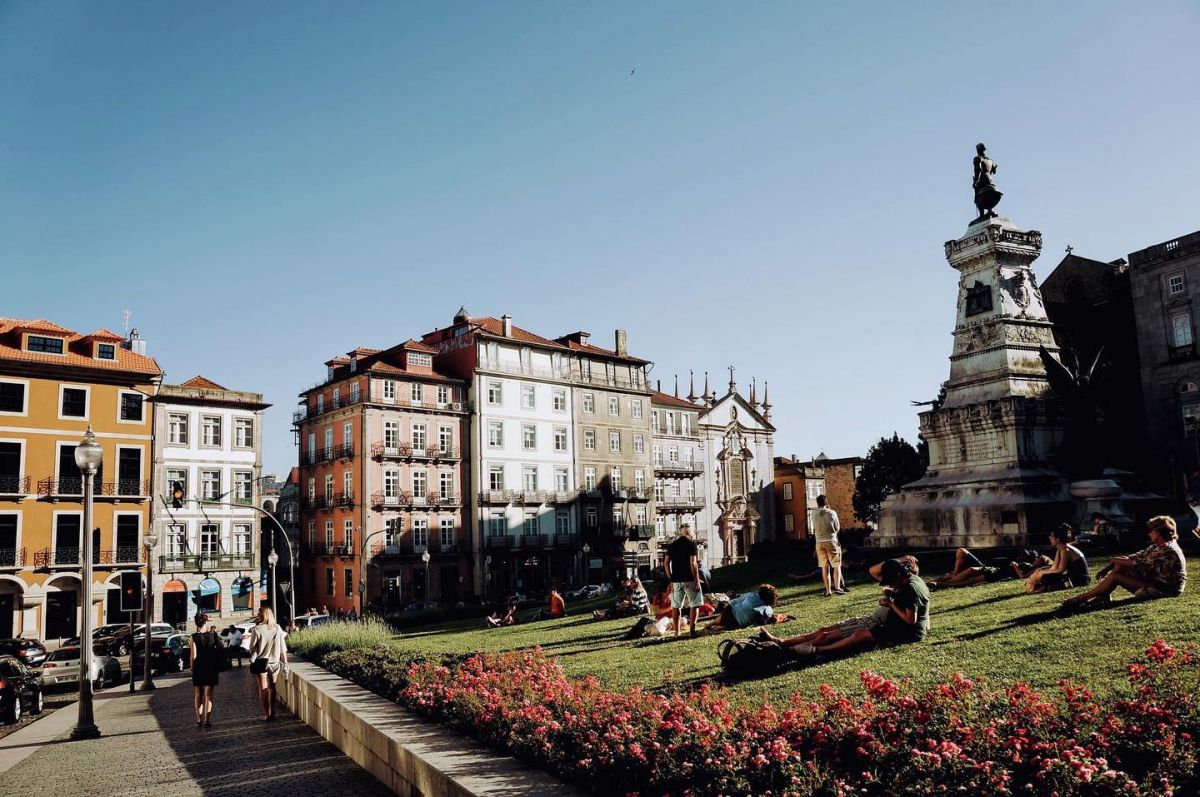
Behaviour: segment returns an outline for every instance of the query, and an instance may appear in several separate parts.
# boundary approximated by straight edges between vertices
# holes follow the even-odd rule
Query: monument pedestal
[[[1030,264],[1040,255],[1041,233],[1019,229],[1007,219],[996,217],[975,221],[961,238],[945,243],[946,259],[960,274],[958,307],[950,372],[941,406],[920,415],[921,437],[928,443],[930,463],[925,475],[884,501],[878,529],[869,539],[876,547],[989,547],[1024,543],[1030,533],[1047,531],[1054,523],[1073,520],[1075,506],[1066,481],[1051,459],[1063,439],[1062,403],[1053,397],[1038,350],[1041,345],[1054,354],[1058,350]]]

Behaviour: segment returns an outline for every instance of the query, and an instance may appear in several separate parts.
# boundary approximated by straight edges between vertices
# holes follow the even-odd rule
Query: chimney
[[[129,332],[129,338],[126,343],[126,348],[132,352],[144,356],[146,353],[146,341],[141,336],[138,330],[135,328]]]
[[[502,336],[507,338],[512,337],[512,332],[511,315],[506,314],[501,317],[502,327]]]
[[[627,334],[625,330],[615,330],[615,351],[618,356],[628,356],[627,345]]]

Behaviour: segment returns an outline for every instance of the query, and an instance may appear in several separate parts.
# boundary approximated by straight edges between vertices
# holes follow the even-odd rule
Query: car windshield
[[[48,660],[57,662],[62,661],[67,661],[78,660],[80,656],[79,648],[63,648],[52,652],[48,655]]]

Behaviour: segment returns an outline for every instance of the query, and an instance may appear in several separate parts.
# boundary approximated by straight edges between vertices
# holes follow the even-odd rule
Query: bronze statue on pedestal
[[[973,184],[975,203],[978,213],[976,221],[997,216],[993,209],[999,202],[1003,195],[996,187],[992,178],[997,170],[997,164],[986,155],[986,144],[980,143],[976,145],[977,154],[973,161]]]

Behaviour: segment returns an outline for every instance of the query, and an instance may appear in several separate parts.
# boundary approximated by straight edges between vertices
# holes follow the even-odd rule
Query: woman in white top
[[[259,719],[265,721],[274,719],[274,707],[276,696],[276,687],[275,682],[281,673],[286,675],[288,667],[287,660],[286,632],[277,624],[273,610],[269,607],[260,607],[256,624],[251,631],[249,640],[250,670],[258,680],[258,693],[262,714]]]

